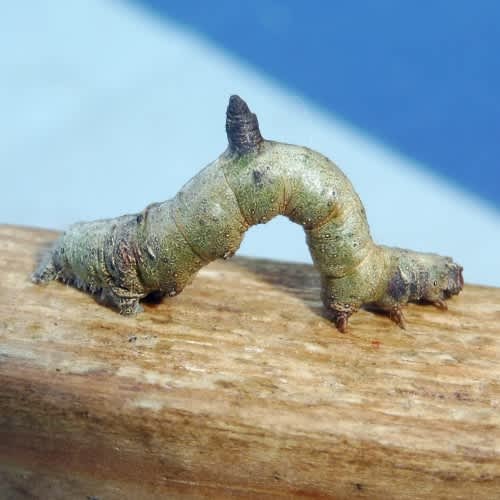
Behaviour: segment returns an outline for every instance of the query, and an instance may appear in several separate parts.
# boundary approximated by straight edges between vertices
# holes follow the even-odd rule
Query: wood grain
[[[256,498],[279,497],[419,499],[442,498],[500,498],[500,289],[469,286],[449,303],[448,313],[421,306],[407,307],[408,330],[402,331],[384,317],[361,311],[351,319],[349,333],[338,333],[322,314],[317,273],[309,266],[236,258],[229,262],[216,262],[203,269],[184,293],[155,306],[147,304],[145,313],[134,318],[121,317],[79,291],[56,282],[40,288],[28,280],[38,255],[57,233],[10,226],[0,226],[0,498],[134,498]]]

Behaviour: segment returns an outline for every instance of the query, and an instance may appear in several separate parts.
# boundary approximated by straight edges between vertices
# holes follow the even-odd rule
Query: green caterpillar
[[[114,307],[122,314],[136,314],[142,310],[139,301],[149,295],[172,296],[181,292],[201,267],[218,258],[228,258],[236,252],[247,229],[256,224],[265,223],[280,213],[303,227],[314,263],[321,276],[322,300],[339,330],[344,332],[350,316],[362,306],[387,313],[401,328],[406,327],[401,307],[408,302],[427,302],[446,309],[445,299],[460,292],[463,286],[462,268],[448,257],[377,245],[371,238],[364,208],[350,182],[339,168],[324,156],[307,148],[265,140],[261,136],[257,118],[239,96],[231,96],[227,110],[226,130],[229,144],[227,150],[187,183],[172,200],[150,205],[140,213],[111,219],[73,224],[56,242],[32,276],[35,284],[59,279],[96,295],[105,303]]]

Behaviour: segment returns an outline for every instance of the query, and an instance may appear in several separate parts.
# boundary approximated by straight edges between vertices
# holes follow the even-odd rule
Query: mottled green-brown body
[[[348,317],[362,305],[388,312],[395,321],[404,326],[400,306],[410,301],[430,301],[443,308],[445,298],[462,290],[461,268],[448,258],[376,245],[371,238],[364,208],[352,185],[339,168],[324,156],[307,148],[262,140],[255,117],[240,98],[233,96],[228,107],[227,127],[229,142],[228,150],[188,182],[172,200],[150,205],[140,214],[74,225],[61,237],[34,275],[36,283],[58,278],[95,293],[127,315],[140,311],[139,300],[152,293],[174,295],[180,292],[202,266],[215,259],[232,256],[239,247],[245,232],[250,226],[266,222],[280,214],[303,226],[314,263],[322,277],[322,299],[341,331],[345,329]]]

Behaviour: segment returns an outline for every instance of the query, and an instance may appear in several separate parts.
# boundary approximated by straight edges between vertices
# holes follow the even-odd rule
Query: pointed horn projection
[[[242,155],[256,150],[258,146],[263,140],[259,128],[258,120],[256,115],[250,111],[246,102],[237,95],[230,96],[230,98],[226,113],[226,129],[230,150],[238,155]]]

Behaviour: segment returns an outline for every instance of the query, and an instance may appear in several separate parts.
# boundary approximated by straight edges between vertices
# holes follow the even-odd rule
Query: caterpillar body
[[[200,268],[215,259],[231,257],[239,247],[245,232],[252,225],[265,223],[280,213],[303,227],[314,264],[321,276],[322,300],[339,330],[345,331],[350,316],[362,306],[385,312],[401,327],[405,327],[402,306],[409,302],[429,302],[441,308],[446,308],[445,299],[460,292],[463,286],[462,268],[448,257],[377,245],[372,241],[364,208],[350,182],[340,169],[326,157],[308,148],[266,140],[261,137],[257,118],[239,96],[231,96],[227,110],[226,128],[229,145],[225,152],[184,185],[173,199],[149,205],[141,213],[103,220],[73,224],[56,242],[31,277],[36,284],[58,279],[97,295],[103,302],[114,307],[122,314],[135,314],[142,310],[140,300],[151,294],[172,296],[181,292]]]

